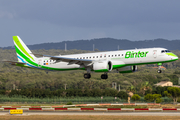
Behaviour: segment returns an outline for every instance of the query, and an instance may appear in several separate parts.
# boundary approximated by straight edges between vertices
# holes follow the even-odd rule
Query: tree
[[[132,100],[136,102],[138,100],[140,100],[140,96],[138,94],[134,94],[131,98]]]
[[[133,85],[131,85],[131,86],[127,88],[128,93],[129,92],[133,92],[134,94],[136,90],[135,89]]]
[[[155,104],[158,99],[158,102],[162,101],[160,98],[162,97],[161,94],[148,94],[143,98],[147,101],[150,102],[154,101]]]
[[[147,102],[152,102],[153,100],[153,95],[151,94],[146,94],[148,95],[144,96],[144,100],[149,101]]]
[[[153,99],[155,104],[157,100],[160,101],[161,101],[160,98],[162,97],[161,94],[153,94]]]
[[[127,99],[128,98],[128,94],[126,92],[122,91],[121,91],[117,94],[117,98],[118,97],[122,99]]]
[[[170,87],[166,90],[168,91],[164,91],[164,94],[170,98],[172,98],[175,104],[176,102],[177,104],[178,97],[180,97],[180,89],[176,87]]]
[[[148,81],[145,82],[141,84],[140,92],[144,95],[145,94],[147,90],[152,91],[152,87],[149,83]]]

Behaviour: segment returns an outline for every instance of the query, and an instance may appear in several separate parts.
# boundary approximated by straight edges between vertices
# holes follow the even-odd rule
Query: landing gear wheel
[[[91,74],[90,73],[86,73],[85,75],[84,73],[84,78],[87,79],[91,78]]]
[[[159,70],[156,72],[160,73],[163,71]]]
[[[107,79],[108,77],[108,75],[106,74],[102,74],[101,77],[101,79]]]

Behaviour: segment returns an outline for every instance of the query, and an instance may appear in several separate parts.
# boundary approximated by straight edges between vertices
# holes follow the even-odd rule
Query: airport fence
[[[121,99],[117,97],[62,97],[46,98],[29,98],[22,96],[16,96],[10,97],[3,95],[1,95],[0,98],[0,104],[6,103],[10,103],[25,104],[63,104],[70,103],[70,102],[74,104],[80,104],[97,103],[127,103],[128,101],[124,99]],[[164,96],[162,104],[163,103],[171,103],[173,102],[172,99],[165,97]],[[144,103],[148,102],[144,100],[142,96],[141,99],[139,101],[135,101],[138,103]],[[131,103],[133,103],[135,102],[131,100]]]

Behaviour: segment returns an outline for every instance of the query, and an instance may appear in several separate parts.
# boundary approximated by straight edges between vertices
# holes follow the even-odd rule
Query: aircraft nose
[[[173,53],[165,53],[169,56],[170,56],[173,61],[178,60],[178,56]]]
[[[177,60],[178,60],[178,57],[173,58]]]
[[[178,60],[178,56],[174,54],[172,55],[174,56],[171,56],[173,60]]]

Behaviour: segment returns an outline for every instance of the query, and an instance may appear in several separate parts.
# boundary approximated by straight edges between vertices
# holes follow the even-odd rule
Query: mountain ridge
[[[73,49],[84,50],[88,50],[92,51],[93,49],[93,44],[95,45],[95,49],[97,49],[101,51],[118,50],[118,47],[119,45],[119,49],[127,49],[142,48],[146,48],[161,47],[166,48],[170,50],[180,50],[180,40],[168,40],[160,38],[152,40],[148,40],[132,41],[125,39],[104,38],[103,38],[97,38],[99,39],[84,40],[66,41],[58,42],[40,43],[42,44],[26,45],[32,50],[43,49],[47,50],[52,49],[61,49],[61,50],[65,49],[65,42],[67,46],[67,50]],[[13,46],[10,46],[6,47],[1,47],[1,49],[14,49],[14,47]]]

